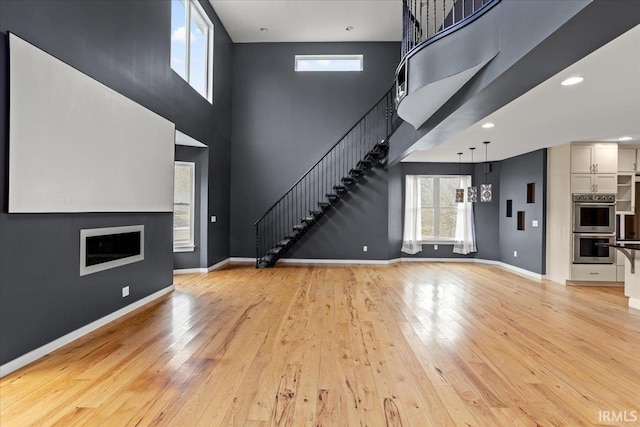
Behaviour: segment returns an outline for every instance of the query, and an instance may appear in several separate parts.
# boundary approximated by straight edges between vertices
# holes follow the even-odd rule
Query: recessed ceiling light
[[[490,122],[483,124],[481,127],[485,129],[493,128],[496,125],[493,123]]]
[[[261,27],[259,30],[262,32],[267,32],[268,30],[269,29],[265,27]]]
[[[633,137],[629,136],[625,136],[620,138],[619,137],[618,141],[628,141],[633,139]]]
[[[569,86],[581,83],[582,81],[583,83],[584,78],[579,76],[575,76],[566,79],[561,82],[561,85],[565,86]]]
[[[344,29],[347,31],[351,31],[355,28],[352,26],[348,26]]]

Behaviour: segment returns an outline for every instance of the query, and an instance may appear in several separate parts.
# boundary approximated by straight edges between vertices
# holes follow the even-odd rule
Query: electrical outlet
[[[434,244],[434,250],[438,250],[438,245],[436,244]]]
[[[516,251],[514,251],[514,257],[517,257],[518,256],[518,252]]]
[[[538,220],[533,220],[532,223],[532,227],[538,227]]]
[[[214,214],[212,217],[211,215],[211,222],[213,223],[217,222],[217,218]]]
[[[130,286],[126,286],[122,288],[122,297],[126,297],[129,296],[130,292]]]
[[[364,245],[366,246],[363,246],[363,251],[366,252],[368,251],[368,246]]]

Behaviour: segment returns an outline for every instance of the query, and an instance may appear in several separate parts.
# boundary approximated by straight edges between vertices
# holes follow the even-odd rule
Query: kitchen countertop
[[[636,242],[632,243],[621,241],[613,244],[603,243],[596,243],[597,246],[614,248],[624,254],[625,258],[625,281],[624,292],[625,296],[629,297],[628,303],[629,307],[640,310],[640,274],[635,274],[636,270],[640,270],[640,257],[636,257],[636,252],[640,250],[640,243]]]

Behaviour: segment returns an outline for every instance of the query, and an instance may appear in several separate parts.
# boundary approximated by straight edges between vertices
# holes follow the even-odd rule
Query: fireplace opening
[[[144,225],[135,225],[137,226],[115,227],[81,230],[80,249],[80,276],[106,270],[139,261],[144,259]]]

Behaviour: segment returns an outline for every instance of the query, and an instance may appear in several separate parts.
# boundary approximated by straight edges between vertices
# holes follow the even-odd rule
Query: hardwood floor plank
[[[0,423],[1,427],[48,426],[321,426],[587,426],[601,424],[600,411],[640,411],[640,311],[629,309],[622,289],[564,287],[544,281],[533,281],[494,266],[447,263],[414,263],[385,266],[280,266],[263,270],[236,265],[208,274],[175,276],[176,291],[58,350],[36,362],[0,380]]]

